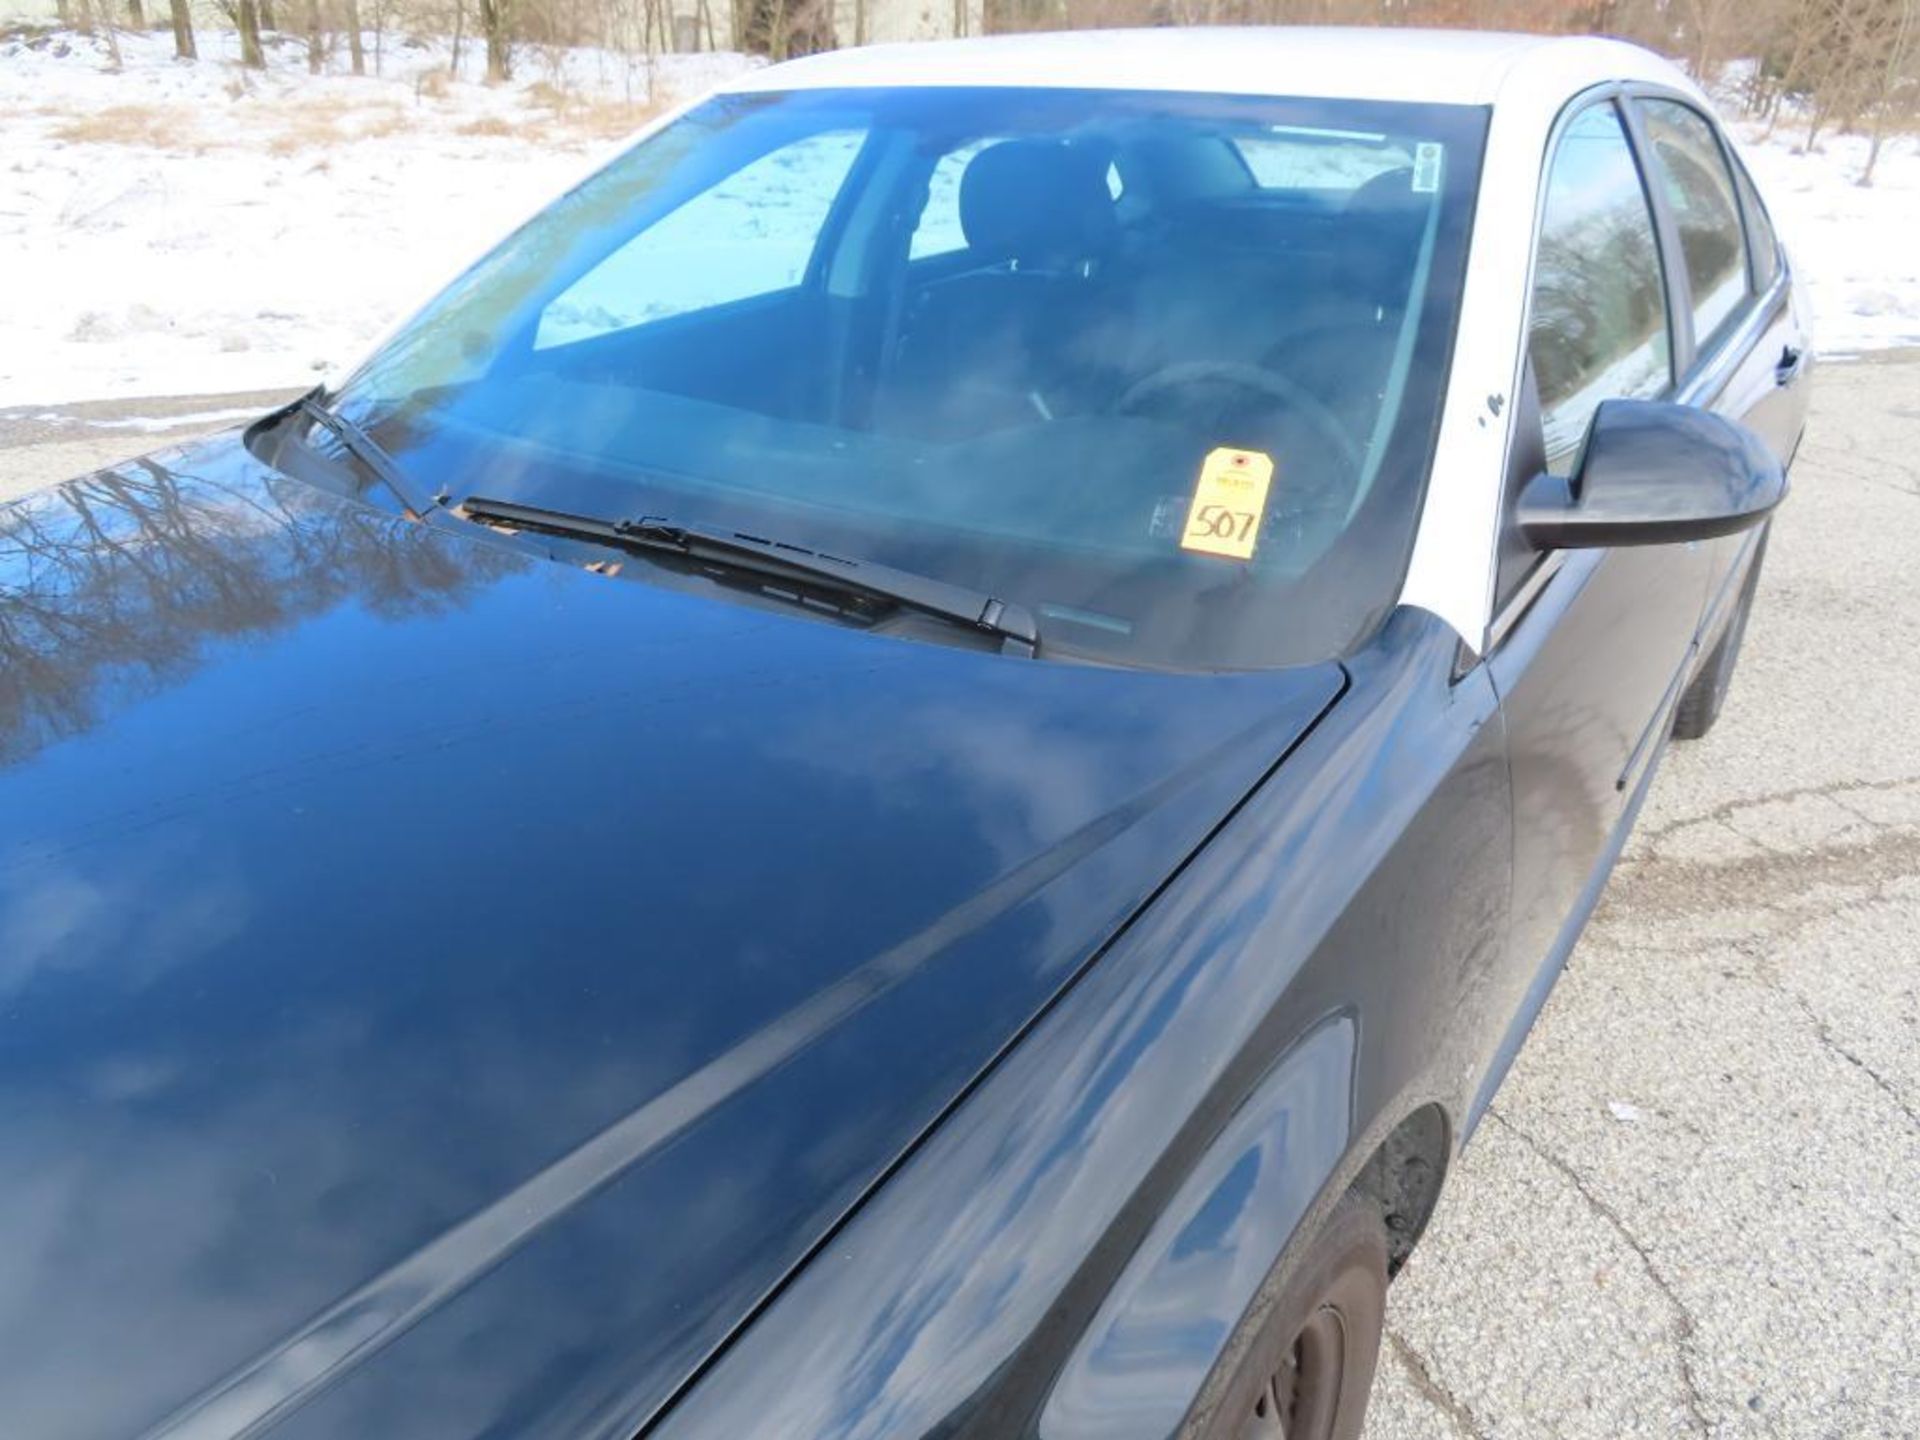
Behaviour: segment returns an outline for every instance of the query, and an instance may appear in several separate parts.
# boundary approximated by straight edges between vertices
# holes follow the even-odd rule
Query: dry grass
[[[50,136],[63,142],[126,146],[199,154],[215,150],[253,149],[281,159],[438,128],[455,120],[446,111],[400,100],[329,94],[296,98],[244,91],[215,114],[179,105],[129,104],[78,115],[44,106],[31,112],[50,121]],[[458,122],[452,133],[468,138],[513,140],[532,146],[576,147],[626,136],[657,114],[661,106],[584,96],[542,80],[527,87],[521,97],[524,108],[500,114],[474,116]]]
[[[457,130],[458,135],[473,137],[494,137],[505,138],[527,134],[527,127],[516,127],[505,120],[494,116],[484,116],[464,123]]]
[[[266,141],[265,148],[270,155],[283,158],[316,148],[330,148],[349,138],[335,118],[322,112],[309,115],[275,115],[273,132]]]
[[[580,96],[556,84],[538,80],[524,90],[524,101],[530,108],[545,112],[545,123],[536,126],[532,132],[550,137],[596,140],[618,138],[638,128],[659,111],[659,106],[644,102],[632,103]]]
[[[564,123],[580,135],[592,139],[614,139],[630,134],[660,113],[664,106],[643,102],[630,104],[616,101],[596,101],[577,106],[564,117]]]
[[[190,112],[180,107],[149,105],[117,105],[86,114],[67,117],[51,129],[52,138],[69,143],[125,145],[167,150],[196,151],[204,148],[203,140]]]

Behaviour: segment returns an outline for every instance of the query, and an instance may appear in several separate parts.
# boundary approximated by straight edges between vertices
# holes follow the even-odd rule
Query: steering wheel
[[[1223,382],[1266,397],[1279,399],[1300,416],[1332,446],[1357,475],[1363,466],[1362,449],[1338,417],[1321,401],[1288,377],[1261,366],[1237,362],[1193,361],[1169,364],[1135,382],[1122,394],[1115,407],[1119,414],[1132,414],[1172,391]]]

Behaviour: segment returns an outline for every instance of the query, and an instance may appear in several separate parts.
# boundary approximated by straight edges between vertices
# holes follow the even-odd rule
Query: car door
[[[1685,99],[1661,92],[1640,92],[1628,101],[1669,252],[1681,262],[1670,268],[1675,309],[1690,321],[1678,398],[1716,410],[1753,428],[1785,464],[1797,448],[1807,409],[1808,339],[1791,297],[1791,280],[1756,190],[1713,120]],[[1758,535],[1751,532],[1702,543],[1709,560],[1707,641],[1728,612]]]
[[[1705,596],[1707,556],[1698,546],[1675,545],[1537,554],[1520,540],[1511,509],[1519,487],[1540,470],[1575,474],[1593,413],[1606,398],[1659,398],[1673,394],[1676,351],[1685,341],[1684,317],[1669,307],[1666,256],[1619,96],[1607,93],[1570,109],[1550,144],[1536,229],[1524,382],[1516,410],[1495,608],[1486,656],[1508,725],[1515,817],[1511,965],[1499,1013],[1518,1015],[1493,1058],[1481,1104],[1524,1035],[1592,901],[1686,674]]]

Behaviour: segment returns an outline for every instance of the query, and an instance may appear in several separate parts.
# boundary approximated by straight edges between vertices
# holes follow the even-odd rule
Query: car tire
[[[1712,653],[1694,676],[1675,711],[1671,734],[1677,740],[1691,740],[1704,737],[1713,727],[1723,708],[1737,662],[1761,571],[1770,532],[1762,532],[1734,611]]]
[[[1252,1341],[1242,1346],[1231,1376],[1214,1390],[1215,1401],[1186,1433],[1198,1440],[1359,1440],[1382,1340],[1388,1275],[1388,1237],[1383,1217],[1376,1203],[1350,1194],[1339,1202],[1303,1257],[1289,1266],[1275,1299],[1256,1322]]]

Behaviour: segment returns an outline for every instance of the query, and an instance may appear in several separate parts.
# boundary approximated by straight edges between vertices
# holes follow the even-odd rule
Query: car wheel
[[[1710,656],[1693,678],[1676,709],[1672,729],[1673,737],[1684,741],[1705,737],[1718,719],[1731,683],[1757,586],[1770,532],[1761,535],[1734,612]]]
[[[1388,1244],[1385,1223],[1376,1204],[1350,1195],[1340,1201],[1303,1259],[1293,1267],[1228,1381],[1217,1390],[1218,1402],[1193,1432],[1202,1440],[1357,1440],[1361,1432],[1382,1338],[1387,1284]]]

